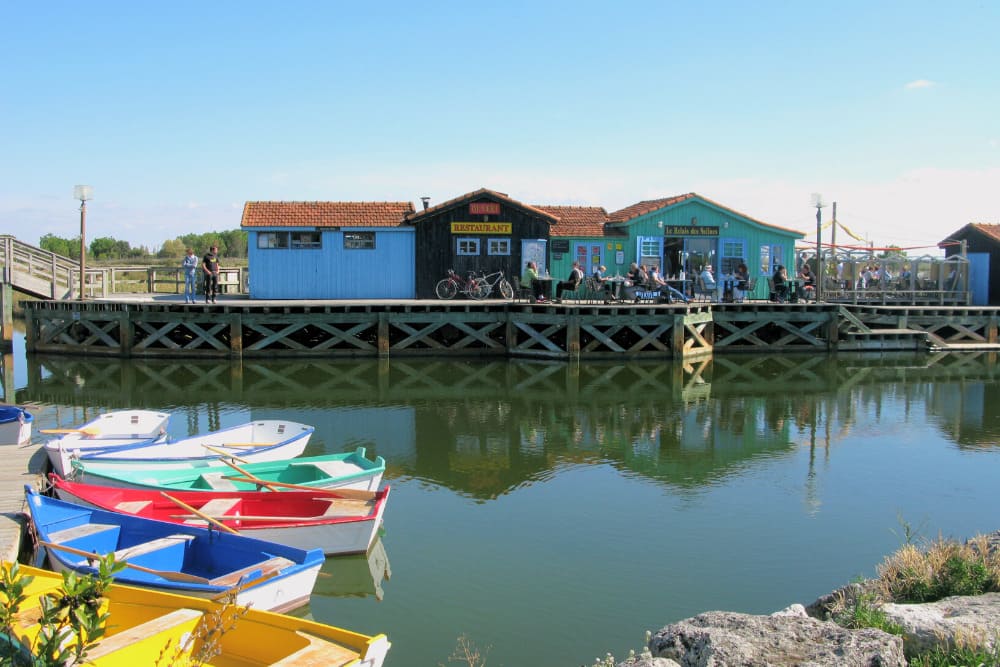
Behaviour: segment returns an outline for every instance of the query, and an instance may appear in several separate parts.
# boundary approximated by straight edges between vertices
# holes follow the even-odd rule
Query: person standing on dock
[[[187,255],[183,258],[182,266],[185,281],[184,290],[185,303],[195,303],[196,297],[196,284],[198,260],[192,248],[187,248]]]
[[[212,245],[209,252],[203,257],[202,266],[205,277],[205,303],[215,303],[219,286],[219,273],[220,267],[218,257],[218,246]]]

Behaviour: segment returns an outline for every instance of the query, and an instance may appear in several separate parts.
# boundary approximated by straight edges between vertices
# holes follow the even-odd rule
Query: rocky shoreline
[[[646,654],[618,662],[616,667],[681,667],[782,666],[905,667],[911,658],[937,648],[948,649],[971,641],[980,646],[991,647],[1000,639],[1000,593],[949,597],[934,602],[906,604],[889,603],[878,605],[888,621],[904,629],[901,637],[874,628],[848,629],[830,620],[832,610],[840,600],[855,601],[872,590],[874,582],[870,580],[847,586],[822,597],[807,606],[796,604],[770,615],[753,615],[722,611],[711,611],[665,626],[650,637]],[[991,549],[1000,545],[1000,530],[990,535]]]

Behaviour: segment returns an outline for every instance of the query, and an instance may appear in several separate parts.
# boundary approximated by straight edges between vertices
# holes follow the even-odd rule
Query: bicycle
[[[485,296],[480,298],[485,298],[492,294],[494,288],[497,288],[502,298],[507,299],[513,299],[514,295],[513,286],[506,280],[502,271],[497,271],[490,274],[485,274],[478,277],[479,282],[486,286]]]
[[[448,269],[448,276],[437,283],[434,291],[439,299],[452,299],[460,292],[473,299],[483,299],[488,295],[492,288],[491,286],[480,282],[473,272],[469,272],[468,277],[464,279],[452,269]]]

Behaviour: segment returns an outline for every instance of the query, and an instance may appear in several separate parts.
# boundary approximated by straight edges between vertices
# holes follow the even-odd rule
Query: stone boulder
[[[889,621],[903,627],[907,657],[912,657],[937,647],[945,649],[958,645],[966,647],[992,647],[1000,634],[1000,593],[988,593],[976,596],[956,596],[929,603],[911,604],[888,603],[881,606]]]
[[[905,667],[902,639],[875,629],[849,630],[832,623],[807,617],[797,608],[777,615],[761,616],[722,611],[707,612],[663,628],[649,640],[649,649],[653,657],[674,660],[682,667],[798,666],[881,667]]]

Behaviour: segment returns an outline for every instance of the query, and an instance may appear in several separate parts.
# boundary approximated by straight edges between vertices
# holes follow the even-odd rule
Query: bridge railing
[[[3,270],[2,280],[20,290],[39,297],[57,300],[79,298],[79,262],[23,242],[10,235],[0,235],[0,264]],[[101,267],[87,266],[84,289],[88,298],[106,298],[115,294],[140,293],[182,294],[184,286],[183,268],[179,267],[147,266],[117,266]],[[230,267],[220,269],[220,292],[231,294],[243,294],[248,292],[248,271],[246,267]],[[198,287],[199,293],[203,292],[202,275],[199,268]]]

